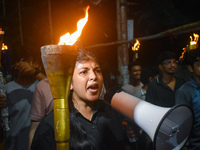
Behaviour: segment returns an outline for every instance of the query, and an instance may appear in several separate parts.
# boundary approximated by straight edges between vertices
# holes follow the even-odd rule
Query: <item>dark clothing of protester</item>
[[[195,80],[191,78],[191,80],[187,82],[178,90],[177,91],[175,96],[176,100],[176,104],[186,104],[190,106],[194,112],[194,122],[193,126],[189,139],[189,150],[199,150],[200,148],[200,84],[195,81]]]
[[[91,121],[82,116],[80,112],[74,108],[75,110],[75,114],[74,116],[80,123],[83,129],[86,133],[86,134],[92,138],[95,144],[94,150],[124,150],[125,148],[125,134],[122,127],[121,122],[119,118],[120,115],[110,107],[111,106],[107,104],[102,100],[97,100],[97,104],[95,109],[93,113],[92,119]],[[39,125],[35,133],[31,148],[31,150],[56,150],[56,144],[54,130],[54,113],[53,111],[43,119]],[[73,133],[69,133],[72,135],[73,137]]]
[[[162,81],[161,77],[159,76],[158,78],[149,83],[146,95],[146,101],[152,103],[152,104],[164,107],[171,107],[175,105],[175,93],[185,82],[186,81],[181,78],[175,77],[176,81],[174,91]]]

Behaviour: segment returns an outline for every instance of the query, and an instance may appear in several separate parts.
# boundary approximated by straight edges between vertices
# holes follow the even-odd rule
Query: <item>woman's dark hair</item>
[[[90,51],[88,51],[84,49],[79,49],[78,54],[76,61],[79,62],[87,61],[91,60],[95,60],[98,64],[99,62],[96,56]]]
[[[70,120],[70,140],[69,142],[70,146],[70,150],[94,150],[95,144],[95,143],[92,138],[88,135],[81,124],[76,118],[76,112],[75,114],[76,108],[75,110],[74,105],[72,101],[72,91],[70,91],[69,99],[68,104],[69,102]]]

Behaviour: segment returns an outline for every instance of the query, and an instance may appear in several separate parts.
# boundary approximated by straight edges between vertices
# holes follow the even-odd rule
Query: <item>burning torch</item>
[[[186,47],[187,53],[192,50],[197,48],[198,46],[197,42],[198,42],[199,35],[194,33],[193,32],[194,40],[193,40],[192,36],[190,36],[191,42],[190,40],[190,45],[187,45]]]
[[[139,40],[138,42],[137,38],[135,43],[132,47],[132,49],[134,53],[133,60],[139,59],[138,58],[138,52],[140,45]]]
[[[77,41],[81,34],[83,28],[87,22],[88,20],[88,13],[89,5],[86,9],[86,13],[84,18],[78,21],[77,26],[77,31],[71,34],[71,35],[68,33],[61,37],[58,45],[48,45],[41,47],[41,55],[46,74],[49,81],[50,86],[51,90],[54,100],[54,123],[55,137],[57,150],[69,150],[70,129],[69,114],[68,98],[70,90],[70,86],[74,68],[75,67],[76,59],[78,52],[78,48],[73,44]]]
[[[187,52],[188,53],[192,50],[197,48],[198,46],[197,42],[198,42],[199,35],[194,33],[193,32],[194,40],[193,40],[192,36],[190,36],[191,42],[190,40],[190,45],[187,45],[185,48],[184,46],[182,54],[179,58],[179,59],[181,62],[184,58],[184,54]]]

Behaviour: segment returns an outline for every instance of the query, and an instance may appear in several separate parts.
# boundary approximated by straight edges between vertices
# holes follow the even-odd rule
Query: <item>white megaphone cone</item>
[[[123,114],[135,121],[135,123],[143,129],[149,136],[152,140],[153,141],[154,149],[159,150],[178,150],[182,148],[180,147],[183,147],[187,140],[191,131],[193,123],[193,111],[186,105],[178,105],[171,108],[160,107],[149,103],[139,99],[131,95],[124,92],[118,92],[120,93],[115,93],[111,101],[111,106]]]

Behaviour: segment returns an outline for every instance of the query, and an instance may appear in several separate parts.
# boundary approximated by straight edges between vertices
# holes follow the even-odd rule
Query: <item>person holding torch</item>
[[[79,50],[79,51],[71,83],[69,100],[70,122],[70,140],[69,142],[70,150],[123,150],[125,147],[124,142],[125,138],[125,134],[123,130],[117,112],[112,109],[110,105],[106,104],[104,100],[99,100],[99,96],[103,85],[103,78],[100,66],[96,58],[92,54],[87,51],[83,50]],[[40,123],[35,133],[32,143],[31,150],[56,150],[56,145],[54,129],[54,111],[53,111],[45,117]]]

